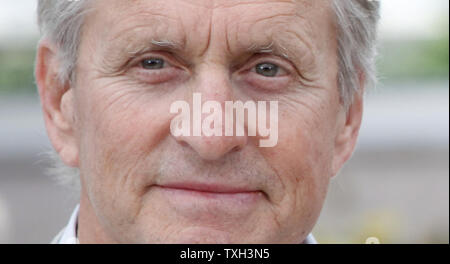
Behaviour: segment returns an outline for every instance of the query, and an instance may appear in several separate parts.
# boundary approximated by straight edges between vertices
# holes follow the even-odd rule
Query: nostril
[[[232,150],[232,152],[237,152],[241,150],[242,148],[239,146],[235,146]]]
[[[179,144],[183,147],[187,147],[190,145],[188,143],[184,141],[180,141]]]

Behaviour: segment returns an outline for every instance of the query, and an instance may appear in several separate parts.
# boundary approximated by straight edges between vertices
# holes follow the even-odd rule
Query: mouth
[[[187,199],[192,198],[197,199],[220,200],[228,200],[237,202],[242,203],[253,201],[265,194],[260,190],[254,189],[246,187],[239,187],[230,185],[222,184],[209,184],[193,182],[179,182],[177,183],[172,183],[159,185],[155,185],[154,187],[170,195],[181,197],[181,196]]]
[[[175,183],[160,185],[160,187],[165,188],[182,190],[200,192],[210,193],[225,194],[248,193],[254,192],[258,192],[257,190],[253,190],[249,188],[243,187],[237,187],[228,185],[220,184],[210,184],[190,182],[181,182],[179,183]]]
[[[261,190],[237,184],[209,183],[194,182],[183,182],[159,183],[150,187],[149,196],[152,202],[157,202],[166,213],[178,217],[196,225],[221,226],[239,222],[247,219],[266,206],[266,202],[265,193]],[[235,220],[230,222],[230,218]]]

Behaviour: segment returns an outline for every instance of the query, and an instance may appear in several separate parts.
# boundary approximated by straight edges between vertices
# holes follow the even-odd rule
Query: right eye
[[[164,68],[165,64],[166,64],[164,60],[165,59],[157,58],[148,58],[150,59],[145,59],[141,62],[141,66],[145,69],[152,70],[156,70]]]
[[[172,81],[179,80],[188,76],[187,72],[181,63],[180,63],[174,58],[170,57],[170,54],[146,54],[141,56],[133,62],[129,63],[132,65],[130,72],[141,81],[148,84],[160,84],[166,82]]]

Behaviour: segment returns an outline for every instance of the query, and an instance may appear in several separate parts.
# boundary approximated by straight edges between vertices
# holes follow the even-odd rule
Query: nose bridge
[[[190,103],[191,111],[191,132],[189,136],[183,135],[176,137],[177,141],[192,148],[202,159],[209,160],[217,160],[232,152],[238,151],[244,147],[247,143],[247,135],[241,136],[236,136],[235,130],[232,135],[225,135],[225,101],[234,101],[233,90],[228,71],[223,66],[211,63],[206,63],[197,69],[195,80],[192,84],[193,86],[189,95],[192,99]],[[205,135],[203,128],[206,124],[212,124],[213,128],[219,127],[221,134]],[[219,117],[216,122],[204,122],[214,116]],[[233,117],[233,127],[238,126],[242,126],[245,124],[238,124]],[[206,107],[207,103],[210,107],[212,101],[215,108]]]
[[[231,83],[230,74],[224,65],[219,62],[205,62],[198,67],[193,89],[191,90],[195,93],[201,93],[203,102],[210,101],[216,101],[222,104],[226,101],[233,100],[233,88]]]

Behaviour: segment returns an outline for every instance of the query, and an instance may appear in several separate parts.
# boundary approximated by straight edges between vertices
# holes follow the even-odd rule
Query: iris
[[[270,63],[261,63],[257,65],[256,66],[256,73],[257,73],[266,77],[274,77],[278,74],[279,68],[277,65]]]
[[[162,59],[158,58],[149,58],[151,59],[146,59],[142,61],[142,67],[145,69],[155,70],[156,69],[161,69],[164,67],[165,63],[166,62]]]

